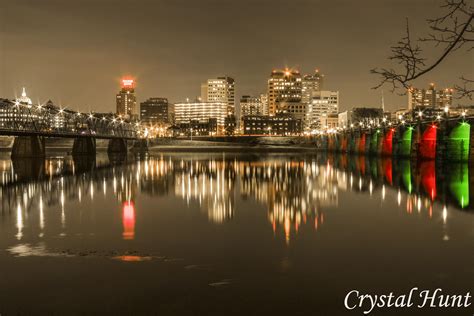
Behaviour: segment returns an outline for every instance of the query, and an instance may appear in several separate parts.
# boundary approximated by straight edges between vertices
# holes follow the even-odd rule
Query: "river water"
[[[56,314],[99,314],[268,315],[362,315],[362,310],[349,312],[344,307],[344,296],[355,288],[362,293],[405,293],[413,287],[424,289],[442,288],[446,292],[461,294],[472,290],[474,278],[473,243],[474,239],[472,175],[467,164],[440,165],[433,162],[414,163],[387,159],[369,159],[364,157],[297,154],[260,154],[256,155],[177,153],[141,157],[109,157],[100,154],[94,159],[75,159],[60,154],[41,160],[11,161],[7,155],[0,156],[1,189],[0,242],[0,315]],[[420,315],[423,310],[386,310],[373,311],[373,315]]]

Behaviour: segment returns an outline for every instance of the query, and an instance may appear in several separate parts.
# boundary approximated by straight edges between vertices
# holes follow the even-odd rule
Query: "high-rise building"
[[[245,95],[241,97],[240,102],[240,116],[242,117],[252,115],[262,115],[263,113],[263,109],[261,97],[254,97],[246,95]]]
[[[317,91],[312,94],[311,108],[308,114],[309,125],[313,128],[320,128],[325,126],[321,126],[321,119],[328,116],[332,114],[338,114],[339,104],[339,91]]]
[[[197,101],[195,102],[191,102],[175,103],[174,107],[175,119],[176,124],[187,123],[191,121],[206,121],[212,118],[217,120],[217,125],[222,128],[223,128],[227,115],[227,111],[228,103],[220,102],[201,102]]]
[[[121,84],[121,88],[120,92],[116,96],[116,114],[124,117],[130,119],[138,119],[138,111],[136,98],[135,93],[135,83],[133,79],[122,79]]]
[[[296,70],[284,69],[286,70],[273,70],[270,78],[268,81],[268,114],[272,116],[276,115],[278,113],[289,113],[289,110],[295,110],[295,107],[299,107],[294,103],[301,103],[302,95],[302,81],[301,74]]]
[[[260,94],[260,98],[262,106],[262,114],[264,115],[268,115],[268,95],[266,94]]]
[[[169,103],[167,98],[153,97],[155,98],[150,98],[144,102],[140,102],[140,119],[142,123],[149,124],[172,124],[174,120],[174,105]]]
[[[320,73],[318,69],[316,69],[314,74],[311,74],[303,76],[302,83],[302,102],[306,103],[310,103],[312,97],[312,93],[315,92],[323,90],[323,85],[324,75]]]
[[[233,78],[225,76],[226,77],[219,77],[215,79],[208,79],[206,83],[201,84],[201,102],[212,102],[227,103],[227,115],[235,115],[235,81]]]
[[[428,107],[439,108],[443,108],[446,106],[452,106],[453,89],[436,90],[433,82],[428,89],[420,89],[412,87],[408,89],[408,110],[412,110],[418,108],[424,108]]]

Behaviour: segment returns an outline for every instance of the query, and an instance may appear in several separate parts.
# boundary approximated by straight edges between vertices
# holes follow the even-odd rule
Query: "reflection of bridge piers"
[[[11,155],[12,159],[19,158],[34,158],[45,157],[45,144],[44,137],[38,136],[19,136],[15,137],[12,149]]]

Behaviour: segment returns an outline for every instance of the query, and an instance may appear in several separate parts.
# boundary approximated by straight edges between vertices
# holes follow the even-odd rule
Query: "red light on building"
[[[134,79],[131,79],[125,78],[121,80],[122,84],[122,88],[133,88],[134,86]]]

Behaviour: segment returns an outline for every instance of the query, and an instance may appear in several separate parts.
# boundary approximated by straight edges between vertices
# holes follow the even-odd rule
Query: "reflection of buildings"
[[[206,161],[194,161],[182,161],[175,169],[174,175],[175,177],[175,194],[189,202],[192,199],[197,200],[203,210],[207,212],[209,218],[212,222],[219,223],[232,218],[234,213],[234,191],[235,173],[232,164],[228,162],[215,160],[210,162]]]
[[[318,230],[331,213],[329,209],[340,205],[339,192],[349,190],[385,201],[390,187],[394,187],[393,195],[400,208],[406,209],[406,213],[435,219],[436,209],[442,214],[443,226],[449,221],[448,203],[464,209],[470,207],[470,183],[468,166],[464,164],[449,164],[449,173],[439,168],[433,160],[415,164],[407,160],[377,159],[361,156],[313,156],[293,157],[288,156],[240,159],[233,157],[210,158],[206,155],[202,159],[194,157],[185,158],[169,156],[156,157],[128,164],[109,164],[100,160],[91,162],[55,158],[45,160],[39,169],[22,170],[26,164],[4,160],[0,164],[1,181],[0,188],[1,213],[5,216],[9,214],[16,217],[16,238],[23,239],[27,228],[39,227],[42,236],[49,221],[45,220],[44,209],[60,205],[60,213],[56,213],[63,228],[75,212],[68,212],[68,201],[92,201],[99,195],[113,194],[116,201],[117,214],[121,214],[122,238],[131,239],[135,238],[137,212],[134,202],[140,194],[159,195],[172,195],[190,203],[197,203],[211,223],[222,223],[234,218],[236,196],[249,197],[265,205],[270,223],[276,233],[283,234],[288,242],[305,225]],[[38,212],[39,216],[30,216],[30,212]],[[441,206],[435,200],[441,201]]]
[[[331,206],[337,206],[337,179],[336,174],[330,166],[321,167],[314,161],[298,161],[277,160],[273,161],[239,162],[239,173],[241,177],[241,194],[250,196],[267,205],[269,219],[275,231],[279,225],[284,229],[286,240],[289,241],[291,231],[295,230],[297,232],[300,226],[309,222],[314,222],[315,228],[323,220],[322,207]]]

